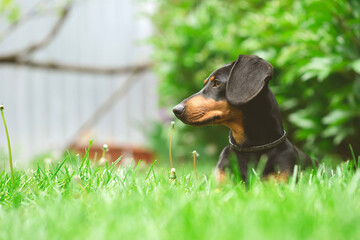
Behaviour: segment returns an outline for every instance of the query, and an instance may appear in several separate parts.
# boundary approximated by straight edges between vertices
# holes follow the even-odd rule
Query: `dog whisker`
[[[193,120],[197,120],[204,116],[206,114],[203,112],[199,112],[201,113],[194,113],[189,116],[189,119]]]

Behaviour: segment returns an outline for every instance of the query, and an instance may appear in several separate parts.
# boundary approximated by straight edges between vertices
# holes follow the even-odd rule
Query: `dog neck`
[[[231,130],[230,134],[231,136],[235,141],[239,145],[245,142],[246,140],[243,124],[243,117],[241,113],[241,117],[236,120],[237,121],[232,121],[225,124],[225,126],[229,127]]]
[[[234,141],[239,145],[246,146],[246,147],[251,146],[261,145],[269,143],[281,137],[284,132],[281,117],[280,111],[275,97],[267,85],[266,85],[260,93],[252,100],[248,103],[241,107],[242,114],[242,118],[232,125],[234,126],[229,126],[231,129],[231,136]],[[244,132],[240,133],[239,134],[239,129]],[[236,125],[243,126],[240,128]]]

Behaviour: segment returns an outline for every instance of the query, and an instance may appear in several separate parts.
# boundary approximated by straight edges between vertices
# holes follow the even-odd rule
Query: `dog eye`
[[[221,82],[217,80],[214,80],[213,83],[213,87],[215,88],[220,86]]]

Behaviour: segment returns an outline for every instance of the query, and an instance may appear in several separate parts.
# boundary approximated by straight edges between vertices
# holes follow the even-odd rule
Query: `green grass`
[[[212,168],[199,166],[198,170],[200,183],[196,178],[190,164],[182,167],[177,166],[177,183],[173,184],[168,182],[168,169],[157,165],[137,168],[106,166],[94,166],[87,157],[78,159],[69,155],[63,161],[56,164],[39,164],[33,169],[16,171],[13,185],[9,172],[1,171],[0,176],[0,239],[188,239],[358,239],[360,235],[360,193],[359,189],[360,171],[355,171],[351,162],[344,163],[333,170],[321,166],[318,170],[297,175],[284,185],[271,182],[262,182],[253,174],[248,188],[242,183],[232,182],[220,187],[215,184],[212,174]]]

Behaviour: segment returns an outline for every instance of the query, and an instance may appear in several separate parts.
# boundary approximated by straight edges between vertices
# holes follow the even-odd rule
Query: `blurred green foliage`
[[[9,22],[12,23],[16,22],[19,18],[20,16],[21,10],[18,4],[13,0],[0,0],[0,16],[4,18]]]
[[[156,1],[157,9],[151,17],[156,28],[155,36],[151,40],[154,47],[154,58],[156,62],[156,70],[160,79],[160,104],[170,111],[174,105],[202,88],[203,80],[215,69],[236,59],[239,54],[256,54],[274,65],[274,76],[270,85],[280,105],[285,126],[293,142],[303,147],[306,151],[319,156],[331,153],[343,156],[351,154],[347,145],[352,144],[355,149],[359,149],[360,131],[360,2],[356,0],[303,0],[299,1],[287,0],[276,1],[188,0]],[[228,144],[226,139],[228,132],[221,127],[214,126],[198,128],[190,126],[180,126],[177,149],[180,156],[195,148],[209,156],[218,155],[221,148]],[[216,151],[205,151],[210,146],[216,146]],[[159,130],[154,141],[159,141]]]

